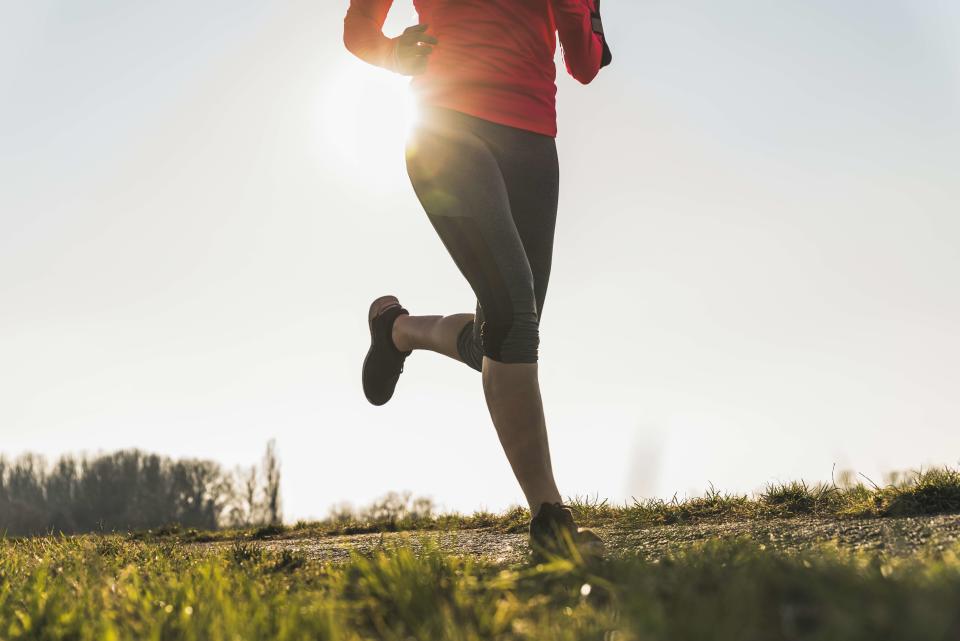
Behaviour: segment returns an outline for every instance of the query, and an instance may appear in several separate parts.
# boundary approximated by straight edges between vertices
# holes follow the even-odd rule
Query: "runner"
[[[406,359],[415,350],[429,350],[454,358],[480,372],[487,405],[502,446],[531,509],[530,542],[534,551],[562,551],[571,540],[587,552],[602,545],[595,533],[576,526],[571,510],[563,504],[554,479],[538,379],[539,326],[550,273],[558,198],[555,48],[558,34],[568,73],[586,85],[611,61],[599,14],[599,0],[414,0],[420,22],[391,40],[381,30],[393,0],[352,0],[344,22],[344,44],[362,60],[414,78],[410,84],[420,104],[421,119],[406,148],[407,169],[413,188],[438,236],[477,297],[475,313],[444,316],[412,316],[393,295],[374,299],[367,314],[372,342],[363,364],[362,379],[366,399],[378,406],[391,399]]]

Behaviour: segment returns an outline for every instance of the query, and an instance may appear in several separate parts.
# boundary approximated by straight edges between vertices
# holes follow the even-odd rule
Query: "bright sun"
[[[407,138],[417,119],[417,110],[408,85],[408,79],[375,69],[366,68],[361,64],[351,61],[339,66],[335,72],[329,75],[321,98],[320,131],[326,153],[354,166],[380,163],[380,159],[395,159],[402,151]]]

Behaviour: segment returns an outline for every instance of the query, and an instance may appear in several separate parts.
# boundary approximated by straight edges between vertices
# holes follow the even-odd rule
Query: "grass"
[[[899,475],[885,486],[857,484],[811,484],[801,481],[769,485],[755,496],[722,493],[711,486],[703,496],[680,500],[636,500],[631,504],[618,506],[594,499],[577,497],[569,501],[583,526],[615,525],[632,528],[726,520],[788,518],[806,515],[841,518],[874,518],[925,515],[960,512],[960,471],[949,468],[933,468]],[[428,515],[412,513],[402,509],[382,511],[371,517],[343,516],[315,522],[300,522],[293,526],[274,525],[253,529],[227,529],[215,531],[185,530],[173,527],[158,531],[134,533],[132,539],[153,540],[172,537],[187,542],[253,540],[401,531],[491,528],[504,532],[523,532],[530,517],[528,510],[519,507],[501,514],[481,512],[470,515],[455,514]]]
[[[356,556],[342,565],[327,565],[312,561],[293,551],[270,552],[254,541],[213,548],[183,545],[174,541],[144,542],[113,535],[89,535],[0,541],[0,639],[87,640],[317,640],[466,641],[488,639],[511,641],[676,641],[827,640],[956,640],[960,636],[960,556],[957,549],[905,560],[850,554],[826,547],[797,554],[778,553],[746,540],[712,542],[653,562],[628,557],[591,569],[568,561],[503,568],[439,552],[426,541],[418,554],[405,547],[385,547],[369,558]]]
[[[435,515],[396,503],[397,510],[379,510],[362,519],[342,514],[322,522],[210,532],[169,528],[149,532],[12,539],[0,538],[0,639],[75,640],[256,641],[260,640],[515,641],[677,641],[960,640],[960,546],[928,549],[912,556],[848,551],[826,544],[796,552],[776,550],[751,539],[710,540],[652,560],[627,554],[590,566],[566,559],[538,565],[501,565],[441,551],[427,535],[416,548],[384,543],[369,556],[353,554],[346,563],[322,563],[290,549],[268,550],[261,540],[382,531],[490,528],[508,532],[524,530],[530,514],[519,507],[503,514]],[[946,467],[893,477],[886,485],[781,483],[770,485],[754,496],[724,494],[711,487],[703,496],[687,499],[636,501],[623,507],[588,498],[571,501],[584,524],[642,528],[652,525],[811,516],[884,518],[960,511],[960,472]],[[204,540],[233,541],[219,546],[191,545]]]

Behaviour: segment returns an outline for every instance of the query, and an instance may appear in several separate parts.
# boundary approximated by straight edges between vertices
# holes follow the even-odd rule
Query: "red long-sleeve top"
[[[438,39],[424,73],[414,77],[411,86],[422,104],[449,108],[495,122],[551,136],[556,136],[556,68],[554,61],[558,33],[567,71],[581,83],[589,83],[600,70],[603,47],[602,37],[593,30],[590,14],[596,9],[595,0],[413,0],[421,23],[430,25],[427,32]],[[383,34],[382,28],[393,0],[351,0],[344,22],[344,43],[348,50],[367,62],[389,69],[393,69],[392,40]]]

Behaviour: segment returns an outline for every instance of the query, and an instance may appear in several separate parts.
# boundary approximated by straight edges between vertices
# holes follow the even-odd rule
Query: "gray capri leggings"
[[[460,358],[473,369],[481,371],[483,355],[502,363],[534,363],[538,360],[539,327],[550,271],[557,210],[559,173],[555,140],[548,136],[491,122],[449,109],[426,107],[406,149],[407,170],[414,189],[439,237],[471,287],[477,299],[475,320],[466,325],[457,339]]]

